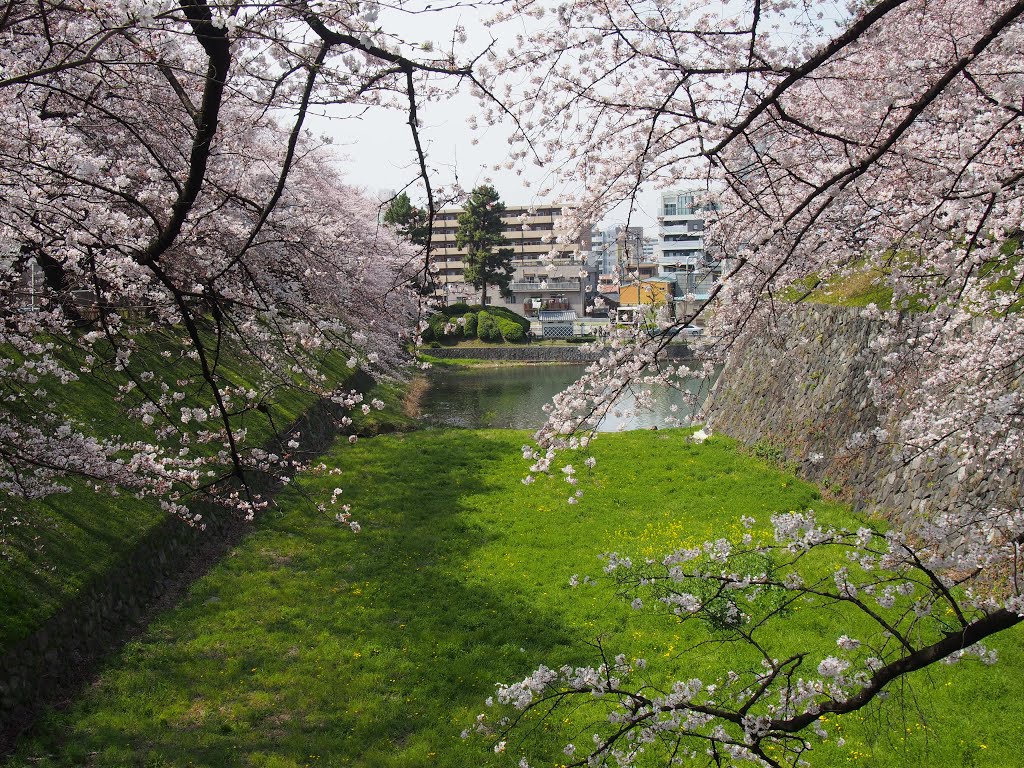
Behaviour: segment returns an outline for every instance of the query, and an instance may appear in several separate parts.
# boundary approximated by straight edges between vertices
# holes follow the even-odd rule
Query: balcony
[[[544,259],[536,257],[531,253],[522,257],[518,251],[513,256],[512,262],[515,266],[526,267],[535,267],[544,268],[549,264],[553,264],[556,266],[578,266],[582,263],[578,254],[570,258],[556,257],[552,259]],[[568,252],[574,245],[560,246],[561,250]]]
[[[523,282],[512,282],[509,288],[514,292],[566,291],[577,291],[581,290],[580,281],[577,279],[569,281]]]
[[[569,311],[575,309],[570,302],[563,300],[543,300],[545,301],[535,302],[528,301],[523,304],[523,312],[524,316],[532,318],[538,317],[538,311]]]

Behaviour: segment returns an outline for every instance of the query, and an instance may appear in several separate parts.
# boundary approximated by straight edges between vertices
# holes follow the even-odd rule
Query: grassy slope
[[[167,519],[155,501],[92,492],[87,482],[71,481],[72,493],[55,495],[33,502],[5,498],[0,518],[0,649],[6,648],[33,631],[95,576],[119,563],[145,534]],[[62,387],[53,399],[59,409],[98,435],[119,435],[132,440],[146,436],[113,400],[120,378],[85,377]],[[154,333],[145,338],[137,358],[166,380],[185,379],[195,375],[199,366],[182,355],[167,334]],[[269,412],[280,429],[291,423],[315,400],[311,394],[297,390],[279,390]],[[262,446],[274,434],[267,418],[256,411],[238,419],[238,425],[248,429],[247,443]],[[220,358],[221,371],[238,383],[253,384],[252,375],[236,358],[227,353]],[[350,373],[339,356],[325,361],[324,371],[331,381],[342,382]],[[198,391],[185,402],[195,406],[204,404]],[[173,353],[168,360],[159,355],[164,349]]]
[[[807,279],[804,285],[798,285],[789,289],[785,294],[791,301],[806,296],[803,300],[812,303],[851,307],[865,307],[870,304],[875,304],[880,310],[889,310],[892,304],[893,290],[885,282],[885,276],[880,270],[866,268],[840,278],[836,278],[822,285],[816,285],[817,281],[811,278]]]
[[[70,713],[52,715],[25,744],[13,764],[43,766],[431,766],[508,765],[478,741],[458,739],[497,682],[518,679],[538,665],[591,661],[585,643],[601,634],[608,648],[659,660],[672,674],[686,677],[735,659],[679,655],[692,638],[652,617],[633,612],[603,586],[571,591],[569,575],[600,572],[597,554],[609,550],[655,555],[674,545],[735,531],[739,514],[758,516],[812,505],[832,520],[849,519],[842,507],[821,501],[813,487],[737,453],[726,440],[691,447],[680,432],[642,432],[604,436],[593,445],[599,466],[582,479],[587,492],[578,506],[564,504],[570,487],[558,479],[524,488],[519,432],[419,432],[338,446],[328,460],[344,472],[305,480],[302,488],[319,499],[339,485],[365,528],[357,537],[301,503],[283,503],[233,555],[194,587],[187,599],[126,648]],[[823,765],[902,766],[1016,765],[1016,745],[1024,736],[1015,690],[1022,655],[1020,632],[998,642],[1005,660],[995,667],[940,667],[916,679],[922,715],[874,708],[838,723],[847,746],[827,748]],[[829,615],[802,618],[784,640],[805,650],[832,645],[835,634]],[[586,727],[571,714],[556,723],[560,745]],[[554,738],[542,726],[530,738]]]
[[[888,276],[886,270],[861,264],[857,266],[848,274],[828,281],[822,285],[816,285],[817,281],[809,277],[802,286],[795,286],[786,293],[792,300],[811,290],[806,300],[815,303],[851,307],[865,307],[872,303],[882,310],[892,309],[893,290],[887,282]],[[1012,277],[1012,270],[1022,256],[1018,253],[1021,244],[1019,240],[1011,238],[1002,243],[1001,251],[1006,262],[997,266],[989,264],[981,266],[980,275],[990,281],[990,289],[1016,295],[1016,299],[1006,312],[1013,314],[1021,312],[1024,308],[1024,297],[1021,285],[1015,283]],[[904,301],[901,308],[912,311],[919,311],[927,309],[923,302],[912,297]]]

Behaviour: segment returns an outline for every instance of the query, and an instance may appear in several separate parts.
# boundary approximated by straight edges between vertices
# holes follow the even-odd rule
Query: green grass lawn
[[[886,282],[886,274],[877,267],[863,267],[846,275],[832,279],[823,284],[813,277],[789,288],[784,295],[791,301],[801,299],[812,303],[851,307],[864,307],[874,303],[880,310],[888,310],[892,307],[893,290]]]
[[[606,584],[573,590],[568,583],[572,574],[601,574],[600,553],[613,549],[635,555],[658,555],[674,546],[739,532],[738,518],[813,507],[832,522],[852,521],[844,507],[821,500],[814,487],[738,452],[726,439],[691,446],[680,431],[604,435],[591,446],[599,464],[591,472],[578,465],[585,495],[578,505],[565,504],[571,487],[557,478],[526,487],[520,481],[526,468],[518,450],[526,435],[507,431],[429,431],[343,443],[324,460],[342,472],[306,478],[234,553],[194,586],[186,599],[119,654],[68,712],[50,714],[22,743],[13,766],[369,766],[478,766],[515,764],[477,739],[460,740],[498,681],[519,680],[539,664],[590,663],[596,636],[612,651],[642,656],[683,678],[738,661],[728,650],[709,656],[679,652],[695,640],[690,630],[632,610]],[[822,747],[821,766],[1010,766],[1020,764],[1016,746],[1024,737],[1018,693],[1022,635],[1018,631],[999,640],[1000,665],[939,667],[915,678],[910,709],[873,708],[827,726],[845,736],[845,747]],[[833,646],[837,631],[825,613],[797,619],[784,641],[812,648]],[[561,745],[586,733],[586,724],[569,713],[522,732],[528,741]],[[338,486],[363,530],[357,536],[311,506]]]

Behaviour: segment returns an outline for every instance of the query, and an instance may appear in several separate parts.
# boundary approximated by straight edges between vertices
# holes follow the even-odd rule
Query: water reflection
[[[427,374],[428,387],[420,403],[421,418],[428,424],[438,426],[535,429],[541,426],[546,418],[542,408],[555,395],[577,379],[584,371],[584,365],[536,365],[492,368],[454,369],[435,368]],[[654,389],[654,409],[628,415],[635,407],[635,399],[627,394],[616,405],[599,426],[601,432],[666,426],[666,417],[688,418],[691,410],[678,391],[663,387]],[[688,389],[703,403],[708,383],[693,380]]]

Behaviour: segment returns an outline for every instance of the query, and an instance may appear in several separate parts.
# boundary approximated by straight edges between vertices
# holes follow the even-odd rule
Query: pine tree
[[[390,204],[383,216],[383,221],[394,228],[400,235],[416,245],[426,246],[428,241],[427,235],[429,230],[426,212],[422,209],[412,205],[407,194],[403,192],[391,200]]]
[[[464,277],[466,281],[481,290],[481,304],[487,306],[487,287],[492,284],[503,291],[507,290],[513,274],[512,258],[514,250],[505,246],[508,242],[503,234],[504,223],[501,218],[506,209],[494,187],[483,185],[472,190],[463,213],[459,215],[455,246],[466,249]]]

